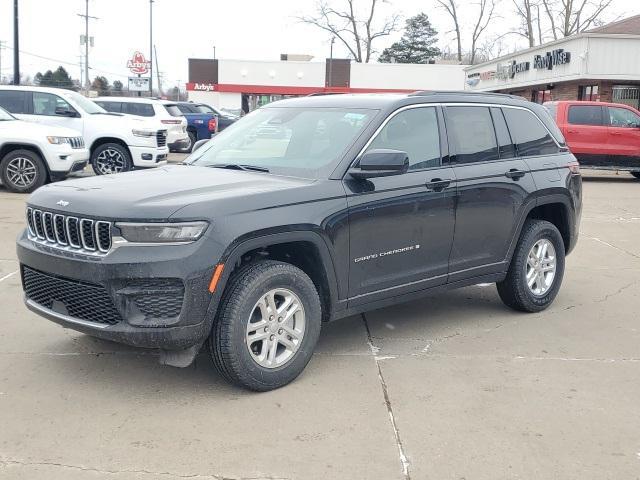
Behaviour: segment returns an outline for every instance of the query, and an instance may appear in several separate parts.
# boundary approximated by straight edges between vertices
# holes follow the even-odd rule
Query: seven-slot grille
[[[32,240],[52,246],[96,254],[106,254],[112,247],[111,222],[71,216],[59,214],[28,207],[26,212],[29,236]]]
[[[166,146],[167,142],[167,130],[159,130],[156,135],[157,143],[157,147],[162,147]]]
[[[85,147],[85,145],[83,137],[70,137],[69,139],[69,143],[73,149],[81,149]]]

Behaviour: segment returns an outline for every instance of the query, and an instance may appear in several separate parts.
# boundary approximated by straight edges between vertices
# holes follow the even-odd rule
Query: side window
[[[26,113],[26,102],[27,92],[19,91],[6,90],[4,91],[0,91],[0,106],[6,110],[11,113],[20,114]]]
[[[458,107],[446,107],[446,115],[447,129],[451,151],[455,158],[456,163],[471,163],[495,160],[499,159],[496,137],[490,112],[488,107]]]
[[[40,92],[33,92],[32,96],[33,100],[33,115],[41,115],[52,116],[56,115],[56,108],[62,108],[71,111],[75,111],[70,104],[58,96],[53,94]]]
[[[153,107],[153,105],[145,103],[138,103],[132,102],[130,103],[124,103],[125,108],[123,113],[127,113],[133,115],[147,117],[153,117],[155,114]]]
[[[570,105],[568,112],[568,123],[571,124],[582,125],[603,126],[603,119],[602,108],[601,106],[583,105]]]
[[[547,130],[539,119],[529,110],[518,108],[502,108],[508,125],[509,130],[516,145],[516,149],[519,156],[530,156],[551,154],[559,152],[559,148]]]
[[[420,107],[405,110],[392,117],[367,148],[367,151],[374,149],[393,149],[405,152],[409,155],[410,170],[415,170],[439,166],[441,159],[438,124],[435,107]]]
[[[633,112],[633,111],[622,108],[614,107],[608,107],[610,124],[613,127],[635,128],[640,127],[640,116]]]
[[[99,102],[95,102],[109,112],[113,112],[120,113],[121,111],[121,103],[119,102],[107,101],[97,101]]]
[[[498,142],[499,152],[499,157],[502,159],[511,158],[515,157],[516,153],[515,146],[511,137],[503,114],[500,108],[492,107],[491,112]]]
[[[200,113],[196,111],[196,110],[189,106],[187,105],[182,104],[178,105],[179,110],[184,114],[195,113]]]

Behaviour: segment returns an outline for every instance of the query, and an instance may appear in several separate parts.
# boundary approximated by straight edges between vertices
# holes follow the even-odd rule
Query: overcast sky
[[[294,17],[310,13],[316,0],[154,0],[154,42],[158,51],[159,69],[164,75],[165,88],[187,80],[187,59],[191,57],[212,58],[215,44],[218,58],[278,60],[280,53],[302,53],[314,55],[317,61],[329,56],[329,34],[297,22]],[[79,56],[82,52],[79,42],[80,34],[84,32],[84,20],[75,14],[84,12],[85,0],[20,0],[20,44],[22,73],[30,74],[64,65],[75,79],[80,77]],[[90,52],[91,77],[104,74],[111,82],[118,79],[127,81],[126,61],[136,49],[148,56],[149,42],[149,0],[89,0],[89,14],[99,19],[90,21],[90,35],[95,36],[95,46]],[[435,0],[391,0],[383,8],[386,13],[398,13],[406,17],[425,11],[435,27],[440,33],[440,48],[453,44],[449,19],[441,9],[435,8]],[[8,48],[2,49],[2,76],[12,75],[13,19],[13,0],[0,0],[0,39]],[[504,33],[507,25],[516,25],[511,0],[502,0],[499,18],[491,24],[488,38]],[[614,7],[605,15],[611,19],[640,13],[640,0],[614,0]],[[469,18],[476,2],[459,0],[462,10]],[[336,42],[334,57],[347,57],[347,51]],[[381,49],[396,39],[398,35],[378,41],[377,48]],[[504,40],[508,47],[516,43],[524,45],[515,35]],[[369,0],[355,0],[363,5]]]

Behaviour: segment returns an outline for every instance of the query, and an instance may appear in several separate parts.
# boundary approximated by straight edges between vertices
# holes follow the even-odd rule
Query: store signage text
[[[538,55],[534,56],[534,68],[539,69],[545,69],[552,70],[555,65],[561,65],[570,63],[571,56],[570,52],[567,52],[562,49],[557,49],[550,52],[546,52],[545,56]]]
[[[502,79],[509,79],[514,78],[516,74],[524,72],[530,70],[530,62],[516,62],[515,60],[510,63],[503,65],[501,64],[497,64],[496,77]]]
[[[145,59],[144,54],[138,51],[136,51],[131,59],[128,60],[127,65],[131,72],[139,75],[148,73],[151,65],[151,62]]]
[[[210,92],[215,90],[215,85],[211,84],[197,83],[195,83],[193,87],[194,92],[195,91],[201,91]]]

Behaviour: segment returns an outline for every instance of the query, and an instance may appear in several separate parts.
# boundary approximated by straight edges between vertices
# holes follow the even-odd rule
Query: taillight
[[[178,119],[174,119],[176,120],[161,120],[161,123],[166,124],[172,124],[170,125],[181,124],[182,122],[182,120]]]
[[[217,131],[217,119],[215,118],[213,118],[209,120],[208,125],[208,130],[213,133]]]
[[[577,162],[572,162],[568,164],[568,167],[571,173],[574,174],[580,174],[580,166],[578,162],[576,161]]]

